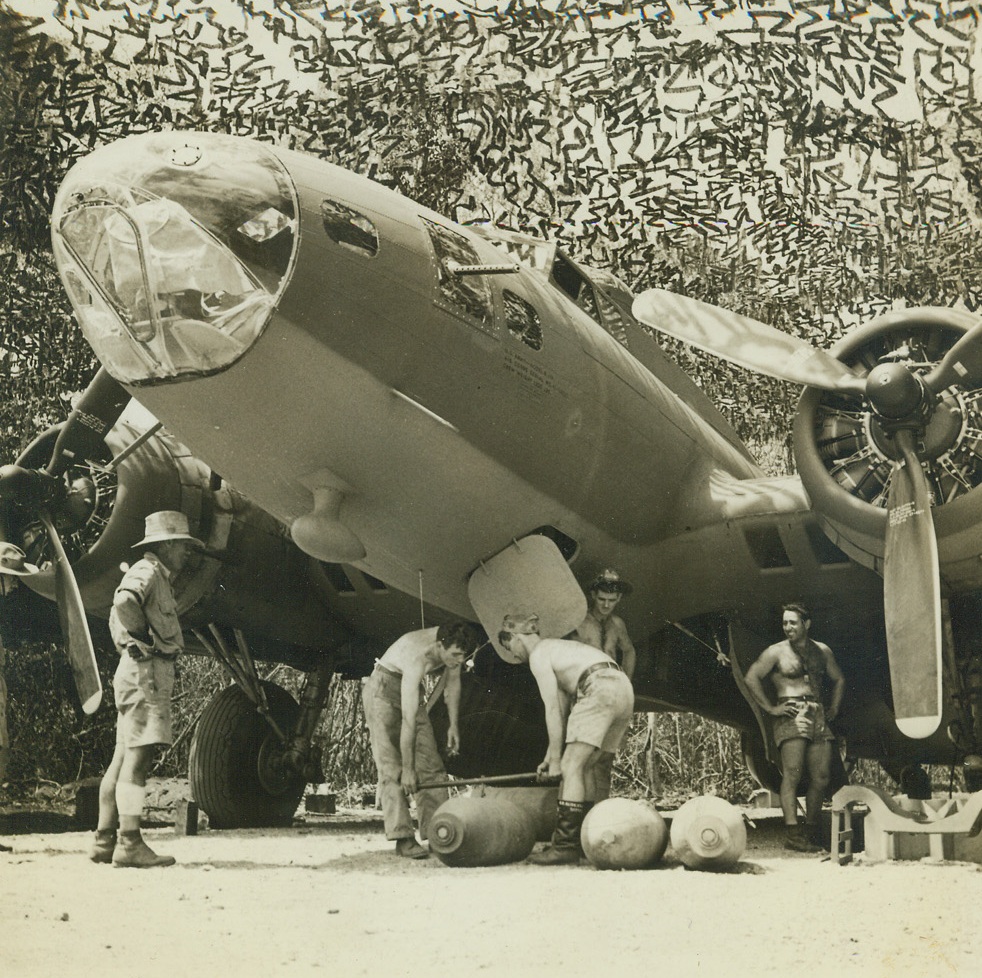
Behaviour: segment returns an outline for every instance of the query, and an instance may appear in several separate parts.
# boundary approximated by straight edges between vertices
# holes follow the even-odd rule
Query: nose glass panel
[[[217,372],[238,360],[260,336],[289,278],[298,238],[296,193],[284,167],[268,149],[256,143],[216,134],[164,133],[132,137],[107,146],[79,162],[68,174],[56,200],[52,219],[54,251],[65,285],[86,338],[112,374],[123,383],[146,384]]]

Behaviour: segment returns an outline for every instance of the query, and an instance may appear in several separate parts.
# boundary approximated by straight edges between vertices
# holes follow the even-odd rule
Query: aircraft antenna
[[[424,598],[423,595],[423,570],[421,567],[418,571],[419,589],[420,611],[421,628],[425,628]]]

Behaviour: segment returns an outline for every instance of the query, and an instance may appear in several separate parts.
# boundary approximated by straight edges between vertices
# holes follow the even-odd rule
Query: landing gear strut
[[[245,637],[235,630],[235,652],[219,630],[211,625],[209,636],[196,631],[197,638],[231,674],[236,684],[221,691],[203,711],[195,732],[189,759],[189,779],[193,797],[215,828],[269,827],[290,825],[307,783],[319,783],[323,778],[320,761],[312,749],[311,738],[327,698],[333,668],[329,655],[309,675],[299,703],[283,688],[258,677]]]

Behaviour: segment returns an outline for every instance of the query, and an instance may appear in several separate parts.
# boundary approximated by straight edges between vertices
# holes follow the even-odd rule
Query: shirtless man
[[[543,866],[578,862],[581,855],[580,830],[585,815],[595,801],[593,769],[601,756],[615,754],[623,741],[633,714],[634,696],[631,684],[619,666],[604,653],[581,642],[562,639],[543,639],[539,633],[538,616],[530,613],[517,613],[505,616],[498,640],[515,662],[528,662],[543,701],[549,742],[546,756],[537,769],[540,776],[562,776],[557,804],[557,824],[550,845],[529,857],[529,861]]]
[[[748,687],[761,708],[775,718],[773,734],[780,753],[782,776],[780,797],[786,830],[785,848],[803,852],[822,851],[809,839],[816,837],[823,799],[829,780],[834,735],[826,724],[838,714],[845,688],[844,678],[829,646],[809,639],[810,617],[804,605],[794,603],[783,606],[782,625],[786,640],[768,647],[748,670],[745,679]],[[806,766],[810,778],[806,796],[806,828],[797,823],[797,790]],[[832,698],[826,711],[822,704],[823,675],[833,682]],[[770,703],[761,681],[771,675],[777,696],[777,704]]]
[[[446,780],[446,774],[422,695],[422,682],[425,675],[443,669],[445,678],[444,696],[449,716],[447,750],[452,755],[459,751],[460,666],[479,644],[479,633],[475,626],[464,623],[423,629],[405,634],[392,645],[377,662],[363,689],[363,702],[379,779],[379,788],[386,838],[395,841],[397,855],[415,859],[428,858],[428,851],[417,843],[410,814],[407,795],[416,795],[421,839],[427,839],[429,822],[436,809],[450,797],[447,788],[416,791],[421,777],[424,782]]]
[[[628,679],[633,679],[636,662],[636,652],[623,619],[613,612],[623,595],[632,593],[632,586],[613,569],[604,569],[587,589],[589,605],[586,617],[570,637],[601,650],[621,666]],[[604,753],[593,768],[595,787],[593,797],[598,801],[610,797],[612,770],[615,755]]]
[[[591,584],[588,590],[589,609],[586,617],[573,634],[576,639],[601,650],[621,666],[628,678],[632,680],[636,662],[636,652],[623,620],[613,612],[623,595],[630,594],[633,590],[630,584],[621,578],[615,570],[605,569]]]

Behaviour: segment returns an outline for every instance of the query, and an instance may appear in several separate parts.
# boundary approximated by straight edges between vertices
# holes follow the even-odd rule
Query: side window
[[[358,212],[344,204],[330,199],[324,199],[321,204],[321,216],[325,232],[333,241],[341,246],[367,257],[373,257],[377,254],[379,245],[377,231],[372,221]]]
[[[595,289],[594,293],[600,308],[602,324],[611,335],[626,348],[627,344],[627,336],[624,316],[619,308],[602,289]]]
[[[540,318],[534,307],[523,298],[507,290],[503,290],[502,295],[507,327],[512,335],[519,339],[532,349],[538,351],[542,346],[542,334]]]
[[[464,312],[486,327],[493,325],[493,311],[490,289],[485,275],[455,275],[448,270],[450,261],[465,266],[481,265],[481,260],[468,240],[462,235],[424,218],[423,223],[429,234],[438,260],[439,274],[438,288],[443,299],[457,309]]]
[[[600,315],[597,303],[596,294],[592,285],[588,282],[584,280],[581,285],[578,296],[575,303],[592,318],[599,323],[600,321]]]
[[[552,277],[553,282],[573,300],[577,306],[585,312],[599,324],[600,316],[593,287],[573,265],[559,253],[553,262]]]

